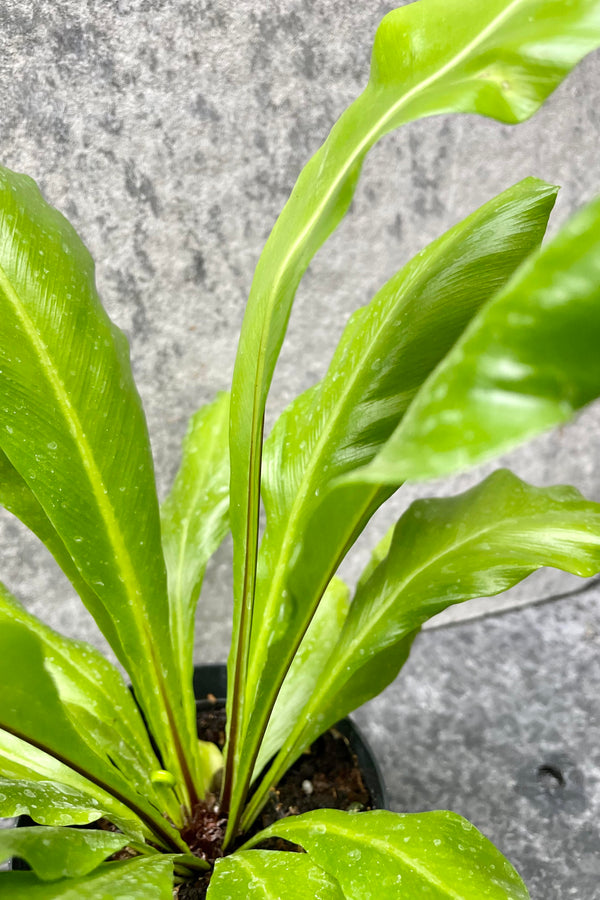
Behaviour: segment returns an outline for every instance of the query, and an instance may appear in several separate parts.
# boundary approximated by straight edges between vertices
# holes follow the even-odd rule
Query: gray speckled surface
[[[600,677],[600,591],[596,588],[586,596],[519,610],[422,634],[415,645],[408,664],[394,684],[355,715],[360,725],[367,727],[390,789],[392,809],[403,811],[449,808],[467,817],[503,850],[525,878],[533,900],[600,899],[600,867],[598,817],[600,806],[600,723],[597,688]]]
[[[319,146],[337,115],[365,84],[372,34],[390,4],[316,0],[166,2],[162,0],[5,0],[0,7],[1,163],[35,176],[49,199],[71,219],[97,259],[98,285],[109,312],[130,337],[134,368],[149,420],[160,491],[164,496],[178,463],[178,446],[190,413],[229,383],[239,325],[258,252],[304,161]],[[533,898],[593,900],[597,878],[598,758],[597,653],[595,597],[591,595],[424,634],[402,679],[360,716],[377,722],[376,742],[385,759],[395,803],[412,807],[448,805],[470,814],[530,874]],[[558,223],[600,187],[599,55],[587,59],[532,121],[514,129],[470,117],[440,118],[414,124],[383,141],[368,158],[351,213],[311,266],[300,290],[273,388],[268,419],[322,374],[347,318],[414,252],[485,200],[525,175],[534,174],[563,185],[554,221]],[[104,646],[91,621],[53,565],[19,525],[0,514],[2,579],[36,612],[64,632]],[[521,476],[540,484],[570,482],[600,501],[600,407],[585,410],[576,422],[505,459]],[[587,806],[546,815],[515,784],[522,769],[548,753],[566,754],[583,773]],[[198,660],[220,660],[226,655],[230,615],[230,544],[224,544],[207,575],[196,651]],[[529,602],[572,587],[575,580],[545,571],[505,598],[457,608],[450,619]],[[376,537],[418,492],[406,489],[381,516],[343,573],[356,578]],[[426,489],[427,494],[454,492],[481,478],[484,469]],[[401,698],[408,712],[396,718]]]

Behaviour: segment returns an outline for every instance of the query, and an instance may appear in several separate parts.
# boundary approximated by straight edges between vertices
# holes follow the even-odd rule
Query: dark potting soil
[[[332,729],[313,743],[288,771],[271,794],[251,833],[255,833],[282,818],[322,808],[361,810],[372,808],[372,798],[364,783],[356,759],[345,737]],[[226,822],[218,813],[200,806],[182,835],[196,854],[212,861],[222,855],[221,848]],[[215,742],[222,750],[225,740],[225,711],[216,701],[212,706],[198,713],[198,732],[200,739]],[[177,900],[205,900],[210,878],[209,873],[194,883],[179,886]],[[286,850],[301,850],[286,842],[275,839],[260,845],[267,849]]]

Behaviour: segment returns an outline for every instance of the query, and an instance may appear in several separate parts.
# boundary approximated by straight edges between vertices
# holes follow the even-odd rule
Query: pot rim
[[[366,786],[371,796],[374,809],[387,809],[389,805],[386,787],[380,767],[374,754],[362,731],[350,717],[346,717],[332,725],[330,730],[338,731],[347,741],[355,756]],[[213,664],[195,664],[193,680],[194,692],[197,703],[202,702],[210,694],[220,702],[224,702],[227,686],[227,664]],[[35,822],[26,813],[17,817],[16,827],[43,826]],[[9,869],[14,870],[29,870],[29,866],[19,858],[13,857],[9,862]]]
[[[385,783],[379,764],[369,743],[363,732],[355,722],[348,716],[335,723],[329,730],[336,730],[347,740],[356,758],[366,786],[371,796],[374,809],[389,809],[389,800]],[[194,666],[194,691],[197,701],[203,701],[209,693],[221,701],[226,697],[227,686],[227,664],[211,663]]]

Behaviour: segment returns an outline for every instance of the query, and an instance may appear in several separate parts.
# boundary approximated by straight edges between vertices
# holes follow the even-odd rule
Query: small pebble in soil
[[[345,738],[333,728],[316,741],[292,766],[272,792],[253,829],[256,833],[281,818],[291,814],[298,814],[320,808],[333,808],[356,811],[372,808],[370,795],[364,784],[357,762]],[[189,829],[184,835],[197,854],[213,861],[221,855],[220,844],[224,834],[225,822],[214,805],[211,809],[197,808]],[[211,740],[222,748],[225,738],[225,711],[220,704],[211,702],[208,709],[199,710],[198,723],[199,737],[204,740]],[[206,875],[193,884],[180,885],[176,900],[205,900],[210,875]],[[261,845],[264,849],[288,851],[302,851],[299,847],[274,837]]]

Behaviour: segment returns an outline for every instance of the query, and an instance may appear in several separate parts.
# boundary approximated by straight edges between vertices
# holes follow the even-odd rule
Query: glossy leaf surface
[[[354,314],[346,328],[324,380],[295,400],[279,419],[265,446],[263,491],[268,524],[260,551],[248,693],[258,697],[249,726],[242,771],[250,763],[274,696],[332,573],[377,507],[388,497],[392,490],[369,484],[332,488],[332,482],[368,462],[391,435],[423,381],[446,355],[478,309],[502,287],[525,258],[540,245],[557,189],[536,179],[527,179],[494,198],[416,256],[380,290],[371,303]]]
[[[600,197],[576,214],[545,248],[523,266],[508,285],[476,318],[447,357],[421,389],[407,415],[375,460],[355,477],[379,484],[401,478],[415,480],[437,476],[470,466],[504,451],[554,425],[566,422],[574,412],[600,395]]]
[[[160,541],[160,522],[150,447],[142,407],[131,374],[127,341],[103,311],[95,290],[93,261],[72,228],[59,212],[45,203],[32,179],[1,168],[0,172],[0,447],[36,497],[92,591],[85,596],[89,603],[96,594],[104,610],[98,617],[100,627],[108,615],[118,635],[124,663],[166,762],[178,779],[180,795],[184,802],[192,790],[182,753],[172,734],[176,726],[185,741],[186,723],[167,687],[175,669],[168,636],[169,616],[165,570]],[[188,735],[188,745],[194,746],[196,735]]]
[[[270,851],[251,850],[244,852],[238,852],[217,861],[207,895],[207,900],[250,900],[254,898],[262,900],[344,900],[344,896],[336,882],[312,862],[305,854]]]
[[[111,855],[125,847],[128,842],[127,837],[121,834],[100,830],[87,830],[67,828],[37,827],[23,827],[10,829],[0,829],[0,864],[16,856],[26,862],[37,877],[44,881],[53,881],[59,879],[86,875]]]
[[[169,857],[154,856],[103,864],[90,874],[84,877],[64,879],[51,883],[39,881],[32,872],[18,872],[0,873],[0,896],[5,900],[172,900],[173,892],[172,861]]]
[[[585,577],[600,572],[600,504],[585,500],[577,490],[569,487],[539,488],[530,486],[507,470],[499,470],[472,489],[455,497],[415,501],[396,526],[388,554],[358,588],[338,642],[331,655],[317,689],[298,718],[297,725],[250,805],[253,812],[260,806],[260,798],[308,744],[334,722],[382,690],[399,669],[407,655],[411,639],[424,622],[450,605],[476,597],[490,596],[508,589],[542,566],[551,566]]]
[[[383,135],[405,123],[430,115],[453,112],[476,113],[514,124],[530,117],[584,55],[600,44],[600,0],[473,0],[466,6],[464,0],[418,0],[388,14],[378,28],[373,49],[370,78],[367,87],[336,123],[325,143],[304,168],[266,244],[256,269],[241,334],[232,387],[231,452],[232,531],[234,540],[234,630],[228,677],[235,699],[228,708],[231,745],[227,758],[230,776],[241,760],[239,742],[248,717],[243,692],[248,664],[258,533],[262,433],[266,398],[287,325],[296,289],[314,254],[340,222],[349,207],[366,153]]]
[[[10,778],[0,777],[0,817],[10,818],[25,814],[41,825],[56,826],[81,825],[89,824],[103,816],[107,818],[132,839],[139,840],[149,836],[142,823],[122,804],[58,761],[0,730],[0,772],[8,774]],[[40,776],[40,770],[51,769],[55,780],[46,780]],[[16,770],[22,772],[23,777],[17,777],[10,773]]]
[[[104,816],[135,841],[151,837],[151,832],[135,813],[120,801],[57,758],[0,728],[0,817],[10,817],[28,814],[38,824],[59,826],[88,824]]]
[[[10,817],[28,814],[38,824],[59,826],[88,824],[104,816],[135,841],[151,837],[151,831],[126,805],[57,758],[0,728],[0,817]]]
[[[395,679],[408,658],[412,644],[417,632],[414,631],[371,656],[366,655],[358,660],[347,690],[343,679],[331,689],[333,693],[325,698],[321,689],[323,684],[331,685],[330,668],[337,660],[335,649],[327,660],[320,680],[307,703],[301,711],[279,751],[254,791],[243,812],[241,819],[241,832],[247,832],[268,799],[270,789],[276,785],[295,760],[323,733],[348,713],[378,694]],[[342,629],[339,640],[343,641],[344,633]],[[357,656],[361,657],[359,646]]]
[[[64,543],[36,497],[20,474],[13,466],[4,452],[0,448],[0,504],[30,529],[47,548],[72,584],[88,610],[94,614],[99,625],[118,657],[122,659],[124,655],[113,622],[104,609],[98,597],[82,577]]]
[[[200,409],[190,420],[182,449],[182,462],[169,495],[162,505],[162,521],[163,541],[171,594],[183,609],[181,635],[176,632],[175,637],[181,649],[189,647],[189,624],[201,586],[206,565],[228,531],[229,495],[229,446],[228,442],[229,394],[222,391],[212,403]]]
[[[158,797],[149,776],[161,766],[152,749],[138,709],[119,672],[91,645],[63,637],[44,625],[34,616],[28,613],[0,583],[0,630],[11,622],[19,623],[38,638],[44,653],[44,666],[54,682],[61,704],[82,740],[97,750],[108,763],[115,766],[141,796],[145,797],[160,810],[169,799],[170,812],[178,816],[178,808],[174,797],[170,798],[164,792]]]
[[[317,686],[329,657],[338,640],[349,608],[350,590],[341,579],[334,577],[325,594],[295,656],[274,706],[255,767],[255,775],[261,772],[264,766],[282,745],[295,724],[304,706]]]
[[[172,640],[181,684],[187,686],[192,683],[195,612],[207,562],[229,531],[229,452],[228,435],[229,413],[229,393],[220,393],[214,402],[198,411],[191,419],[183,445],[182,462],[171,491],[161,508],[163,546],[167,567]],[[190,733],[196,728],[196,710],[193,695],[188,690],[184,695],[187,701],[186,713]],[[204,781],[205,773],[199,772],[197,777],[201,792],[209,786]]]
[[[283,819],[253,838],[251,844],[270,836],[278,836],[299,844],[305,849],[310,859],[338,881],[346,900],[377,900],[390,897],[409,900],[420,896],[437,900],[528,900],[529,894],[517,872],[481,833],[464,818],[449,812],[433,812],[417,814],[403,814],[381,811],[352,814],[334,810],[323,810]]]
[[[146,827],[169,849],[185,848],[178,833],[144,797],[137,793],[125,777],[82,738],[69,718],[68,709],[62,704],[53,680],[45,667],[45,655],[43,642],[23,624],[13,620],[4,623],[0,631],[0,683],[2,687],[2,703],[0,709],[0,729],[53,757],[129,808]],[[24,659],[28,665],[21,665]]]

